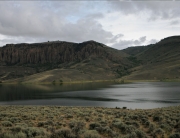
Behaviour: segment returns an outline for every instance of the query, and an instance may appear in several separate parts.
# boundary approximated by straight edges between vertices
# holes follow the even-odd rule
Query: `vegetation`
[[[173,36],[164,39],[154,44],[143,46],[130,47],[123,50],[119,50],[111,48],[100,43],[93,41],[89,41],[77,44],[76,43],[62,42],[58,41],[41,43],[31,44],[19,44],[11,45],[0,48],[0,53],[9,55],[9,56],[5,56],[1,59],[0,64],[0,77],[3,83],[12,83],[16,82],[29,83],[58,83],[62,84],[59,79],[63,80],[63,83],[68,82],[84,81],[107,80],[121,79],[128,80],[159,80],[163,81],[180,80],[179,72],[180,58],[180,36]],[[11,47],[16,48],[16,51],[20,54],[14,54]],[[9,61],[8,57],[11,55],[13,60]],[[48,49],[47,53],[43,53],[44,49]],[[26,57],[26,58],[21,60],[22,57]],[[25,53],[20,50],[26,51]],[[37,54],[37,48],[39,52]],[[10,51],[7,54],[6,51]]]
[[[127,75],[126,79],[129,80],[142,80],[146,79],[151,80],[159,80],[164,81],[175,80],[179,80],[179,69],[180,59],[179,61],[180,55],[179,56],[180,50],[180,36],[173,36],[164,39],[155,44],[146,46],[144,46],[130,47],[123,50],[122,51],[130,55],[131,56],[127,57],[133,63],[139,66],[134,67],[128,70],[132,73],[129,75]]]
[[[148,109],[144,110],[140,109],[135,109],[135,110],[117,107],[113,109],[112,108],[90,107],[71,107],[49,106],[0,106],[0,138],[60,138],[180,138],[180,106],[154,109]]]

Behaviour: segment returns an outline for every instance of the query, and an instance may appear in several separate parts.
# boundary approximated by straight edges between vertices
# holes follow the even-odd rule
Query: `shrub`
[[[160,127],[161,128],[167,132],[170,132],[174,129],[172,127],[167,124],[161,124]]]
[[[17,133],[18,134],[14,134],[7,132],[3,134],[2,137],[3,138],[28,138],[25,136],[27,135],[21,132]]]
[[[12,127],[10,130],[15,133],[19,132],[23,129],[19,126],[14,126],[16,127]]]
[[[148,132],[153,132],[156,126],[155,125],[151,123],[149,126]]]
[[[142,131],[140,130],[136,130],[135,132],[137,136],[137,138],[147,138],[146,134]]]
[[[28,137],[32,137],[41,136],[45,136],[46,134],[45,130],[41,128],[32,127],[28,127],[26,128],[25,128],[21,131],[24,132],[27,136]]]
[[[173,134],[172,134],[168,137],[171,138],[180,138],[180,133],[175,133]]]
[[[137,136],[135,132],[133,132],[123,137],[124,138],[136,138]]]
[[[145,127],[149,127],[151,125],[150,121],[147,121],[144,123]]]
[[[1,124],[6,127],[11,127],[13,125],[12,122],[8,121],[2,121]]]
[[[163,117],[158,115],[159,114],[153,116],[153,121],[159,122],[163,120]]]
[[[117,122],[112,125],[121,130],[121,132],[125,134],[130,133],[136,129],[131,125],[127,125],[121,122]]]
[[[96,127],[100,127],[101,125],[99,123],[93,122],[89,124],[89,129],[92,130],[96,128]]]
[[[72,120],[69,124],[70,128],[75,132],[78,133],[82,128],[83,130],[83,128],[85,125],[85,123],[81,121]]]
[[[73,115],[69,114],[66,114],[66,118],[73,118]]]
[[[101,138],[98,133],[97,131],[93,130],[89,130],[85,131],[85,132],[83,136],[85,138]]]
[[[25,127],[23,128],[28,127],[28,125],[24,123],[17,123],[14,125],[21,127]]]
[[[63,80],[59,80],[60,84],[62,85],[63,84]]]
[[[46,125],[47,123],[45,121],[42,121],[38,122],[37,126],[40,127],[42,127]]]
[[[17,123],[21,122],[21,119],[18,117],[13,117],[9,118],[9,121],[13,123]]]
[[[62,129],[57,130],[53,133],[51,134],[50,138],[75,138],[76,136],[72,133],[70,129],[66,128],[62,128]]]
[[[140,126],[138,122],[132,121],[126,121],[128,122],[124,122],[128,125],[132,125],[137,128],[141,127]]]
[[[159,136],[162,137],[163,137],[165,133],[164,130],[163,130],[160,128],[156,129],[155,129],[152,134],[153,134],[153,138],[154,136],[155,138]]]

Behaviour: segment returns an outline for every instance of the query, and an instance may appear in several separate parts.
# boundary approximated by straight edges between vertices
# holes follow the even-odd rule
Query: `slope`
[[[29,44],[8,44],[0,49],[0,69],[4,72],[0,74],[2,81],[10,82],[14,81],[23,82],[52,82],[61,80],[66,81],[96,80],[105,80],[114,79],[128,74],[127,69],[136,65],[125,57],[129,55],[119,50],[117,50],[100,43],[93,41],[89,41],[81,43],[75,43],[59,41],[51,42]],[[13,67],[17,69],[16,71],[13,71]]]
[[[157,43],[150,46],[147,46],[149,47],[144,49],[146,50],[139,52],[141,53],[136,53],[135,58],[139,61],[141,61],[141,65],[137,67],[130,69],[131,74],[128,76],[124,77],[125,79],[146,80],[150,80],[148,79],[155,80],[163,80],[176,79],[180,79],[180,36],[173,36],[164,39]]]

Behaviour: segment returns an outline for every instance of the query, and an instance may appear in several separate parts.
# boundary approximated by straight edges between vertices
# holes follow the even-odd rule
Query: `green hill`
[[[39,82],[43,83],[48,82],[56,83],[67,82],[88,81],[107,80],[121,79],[130,80],[169,80],[180,79],[180,36],[173,36],[163,39],[157,43],[146,46],[129,47],[129,48],[122,50],[117,50],[100,43],[93,41],[88,41],[81,43],[75,43],[60,41],[49,42],[30,44],[8,44],[5,46],[0,48],[0,82],[23,82],[30,83]]]
[[[179,79],[180,77],[180,36],[174,36],[163,39],[155,44],[146,46],[142,48],[143,47],[133,47],[132,51],[130,53],[128,48],[122,51],[129,51],[127,53],[134,57],[138,61],[141,63],[140,65],[134,68],[130,69],[131,73],[130,75],[125,77],[126,79],[139,80],[150,80],[148,79],[155,80],[160,80]],[[133,49],[134,51],[138,51],[140,52],[135,52],[135,54],[133,54]]]
[[[136,65],[133,62],[127,59],[128,54],[100,43],[93,41],[89,41],[81,43],[74,43],[68,42],[56,41],[54,42],[50,42],[31,44],[9,44],[1,48],[0,49],[0,77],[1,81],[6,82],[58,82],[61,80],[65,82],[78,81],[86,81],[105,80],[109,80],[118,78],[128,74],[129,72],[126,70]]]

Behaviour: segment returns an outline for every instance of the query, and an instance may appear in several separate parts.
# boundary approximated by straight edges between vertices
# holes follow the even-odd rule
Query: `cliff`
[[[111,52],[116,51],[116,50],[106,46],[100,43],[98,43],[94,41],[89,41],[81,43],[74,43],[57,41],[55,42],[40,43],[30,44],[23,43],[21,44],[8,44],[0,49],[0,65],[13,65],[34,64],[41,64],[54,63],[58,64],[77,61],[81,61],[90,57],[94,57],[94,58],[98,57],[103,58],[110,60],[117,61],[121,61],[122,57],[121,55]],[[123,52],[122,55],[124,56]]]
[[[26,77],[37,73],[40,75],[36,75],[20,81],[25,82],[25,80],[33,82],[36,80],[44,82],[45,81],[50,82],[55,80],[59,80],[60,77],[63,81],[100,80],[105,80],[114,79],[127,74],[128,73],[127,68],[131,68],[132,64],[126,57],[129,55],[121,51],[112,48],[100,43],[93,41],[89,41],[81,43],[75,43],[60,41],[55,41],[51,42],[28,44],[24,43],[18,44],[8,44],[5,46],[0,48],[0,80],[6,80]]]

